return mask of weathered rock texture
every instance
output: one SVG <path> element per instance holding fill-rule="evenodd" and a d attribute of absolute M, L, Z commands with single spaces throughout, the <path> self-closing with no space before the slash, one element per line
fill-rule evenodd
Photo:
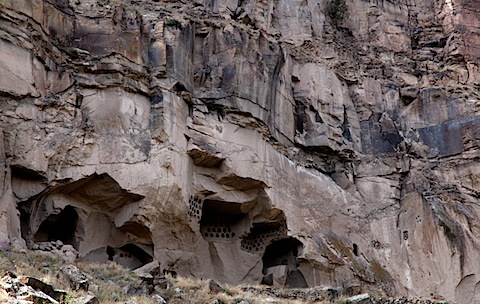
<path fill-rule="evenodd" d="M 300 287 L 326 285 L 349 288 L 354 292 L 369 290 L 397 296 L 440 297 L 462 303 L 480 302 L 479 149 L 479 96 L 478 87 L 480 47 L 480 3 L 473 0 L 347 0 L 349 15 L 335 27 L 325 12 L 327 0 L 206 0 L 184 1 L 150 0 L 0 0 L 0 181 L 0 248 L 6 250 L 13 239 L 23 240 L 25 244 L 59 240 L 76 248 L 80 259 L 88 261 L 113 261 L 135 268 L 157 259 L 163 269 L 195 277 L 210 278 L 229 283 L 249 282 Z"/>

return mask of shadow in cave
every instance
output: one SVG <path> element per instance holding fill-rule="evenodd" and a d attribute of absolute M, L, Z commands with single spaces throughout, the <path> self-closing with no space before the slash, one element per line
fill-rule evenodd
<path fill-rule="evenodd" d="M 153 245 L 127 243 L 119 247 L 115 248 L 111 246 L 101 247 L 91 251 L 84 256 L 79 258 L 79 261 L 90 263 L 107 263 L 110 261 L 117 263 L 129 269 L 135 269 L 153 261 Z"/>
<path fill-rule="evenodd" d="M 53 241 L 60 240 L 65 244 L 69 244 L 77 248 L 75 237 L 78 219 L 78 214 L 72 206 L 68 205 L 59 213 L 50 215 L 43 221 L 34 237 L 34 242 L 38 242 Z"/>
<path fill-rule="evenodd" d="M 302 273 L 298 268 L 297 257 L 301 254 L 301 250 L 303 250 L 303 244 L 295 238 L 286 238 L 280 240 L 274 241 L 268 245 L 262 258 L 263 264 L 263 275 L 262 284 L 269 285 L 279 285 L 283 287 L 302 288 L 307 288 L 308 285 Z"/>
<path fill-rule="evenodd" d="M 134 257 L 142 266 L 153 261 L 153 257 L 148 253 L 144 250 L 138 246 L 134 244 L 129 243 L 120 247 L 119 249 L 124 252 L 131 258 Z"/>
<path fill-rule="evenodd" d="M 250 222 L 247 214 L 242 211 L 241 204 L 229 202 L 210 200 L 205 200 L 203 203 L 202 213 L 200 221 L 200 230 L 203 237 L 206 241 L 225 242 L 233 243 L 240 235 L 246 232 L 246 231 L 250 225 Z"/>

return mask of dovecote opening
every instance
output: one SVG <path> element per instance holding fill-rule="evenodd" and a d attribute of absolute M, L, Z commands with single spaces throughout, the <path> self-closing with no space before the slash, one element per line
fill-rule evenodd
<path fill-rule="evenodd" d="M 189 216 L 198 220 L 200 220 L 202 216 L 203 200 L 200 198 L 195 196 L 191 196 L 189 200 L 189 213 L 188 211 Z"/>
<path fill-rule="evenodd" d="M 286 234 L 286 224 L 283 220 L 282 222 L 255 223 L 246 237 L 242 239 L 241 245 L 241 249 L 248 252 L 255 253 L 259 253 L 263 252 L 269 243 L 273 240 L 283 238 Z"/>
<path fill-rule="evenodd" d="M 247 214 L 243 213 L 241 209 L 241 204 L 221 201 L 209 200 L 205 200 L 203 203 L 200 222 L 200 231 L 204 239 L 208 241 L 223 242 L 227 242 L 232 243 L 248 231 L 250 224 L 250 220 Z"/>

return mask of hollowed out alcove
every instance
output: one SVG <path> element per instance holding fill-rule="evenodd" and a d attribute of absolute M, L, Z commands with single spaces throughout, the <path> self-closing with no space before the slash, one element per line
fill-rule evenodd
<path fill-rule="evenodd" d="M 136 244 L 128 243 L 117 248 L 109 246 L 98 248 L 90 252 L 79 260 L 86 262 L 107 263 L 105 262 L 111 261 L 115 262 L 127 268 L 131 269 L 135 269 L 153 261 L 153 246 L 149 245 Z"/>
<path fill-rule="evenodd" d="M 276 221 L 278 222 L 258 223 L 254 223 L 249 233 L 246 237 L 242 239 L 241 246 L 242 250 L 247 251 L 253 253 L 260 253 L 264 251 L 266 247 L 272 240 L 285 237 L 286 233 L 286 223 L 283 221 Z"/>
<path fill-rule="evenodd" d="M 121 259 L 123 253 L 124 255 L 128 254 L 128 258 L 136 257 L 141 264 L 143 265 L 149 263 L 153 261 L 153 257 L 148 253 L 140 247 L 133 244 L 125 244 L 119 248 L 119 254 Z"/>
<path fill-rule="evenodd" d="M 273 266 L 282 265 L 289 265 L 292 267 L 296 267 L 296 259 L 300 252 L 303 248 L 303 244 L 295 238 L 287 238 L 275 241 L 268 245 L 262 258 L 264 268 L 268 268 Z"/>
<path fill-rule="evenodd" d="M 113 261 L 117 262 L 117 263 L 122 265 L 127 268 L 134 269 L 142 266 L 153 261 L 153 256 L 140 247 L 134 244 L 129 243 L 120 247 L 115 250 L 115 254 L 113 256 Z"/>
<path fill-rule="evenodd" d="M 242 212 L 240 203 L 235 203 L 210 200 L 205 200 L 203 204 L 202 213 L 200 221 L 200 231 L 204 239 L 208 241 L 225 242 L 233 242 L 239 237 L 248 231 L 250 224 L 250 220 L 247 214 Z"/>
<path fill-rule="evenodd" d="M 263 284 L 284 286 L 287 287 L 304 288 L 309 287 L 305 279 L 298 267 L 297 257 L 302 254 L 303 244 L 295 238 L 290 237 L 276 241 L 274 241 L 266 247 L 265 252 L 262 258 L 263 264 L 263 271 L 264 277 L 262 281 Z"/>
<path fill-rule="evenodd" d="M 47 217 L 41 224 L 39 228 L 35 234 L 33 238 L 34 242 L 38 242 L 53 241 L 59 240 L 66 244 L 70 244 L 77 248 L 77 244 L 78 245 L 75 238 L 75 234 L 77 229 L 78 215 L 76 211 L 72 206 L 68 205 L 61 212 L 57 214 L 52 214 Z"/>

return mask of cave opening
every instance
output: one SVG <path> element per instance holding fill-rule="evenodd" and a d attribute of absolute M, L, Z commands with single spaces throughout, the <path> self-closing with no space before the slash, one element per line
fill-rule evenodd
<path fill-rule="evenodd" d="M 93 250 L 84 256 L 79 258 L 80 261 L 88 263 L 103 263 L 114 262 L 123 266 L 129 269 L 135 269 L 140 267 L 153 261 L 153 245 L 149 245 L 137 243 L 127 243 L 118 247 L 114 247 L 110 245 Z"/>
<path fill-rule="evenodd" d="M 30 181 L 40 181 L 45 182 L 46 178 L 37 172 L 26 167 L 13 165 L 12 167 L 11 165 L 11 170 L 12 178 L 13 178 Z"/>
<path fill-rule="evenodd" d="M 136 245 L 131 243 L 128 243 L 118 248 L 120 252 L 119 254 L 120 258 L 124 257 L 126 258 L 138 260 L 138 262 L 142 265 L 138 266 L 138 267 L 142 266 L 153 261 L 153 257 L 143 249 Z"/>
<path fill-rule="evenodd" d="M 241 211 L 241 204 L 229 202 L 210 200 L 205 200 L 203 204 L 200 222 L 200 231 L 204 239 L 208 241 L 227 242 L 233 242 L 239 237 L 248 231 L 250 224 L 249 216 Z"/>
<path fill-rule="evenodd" d="M 268 245 L 262 258 L 264 268 L 267 268 L 279 265 L 289 265 L 292 267 L 296 267 L 296 258 L 299 254 L 299 249 L 303 248 L 303 244 L 295 238 L 287 238 L 275 241 Z"/>
<path fill-rule="evenodd" d="M 114 248 L 110 246 L 107 246 L 106 250 L 107 256 L 108 254 L 108 259 L 109 261 L 113 261 L 114 255 L 115 257 L 116 252 Z"/>
<path fill-rule="evenodd" d="M 307 288 L 308 286 L 303 274 L 299 269 L 299 264 L 297 260 L 298 256 L 302 254 L 303 248 L 303 244 L 298 239 L 291 237 L 271 242 L 266 248 L 262 258 L 263 264 L 263 275 L 262 284 L 271 285 L 278 285 L 282 287 L 301 288 Z"/>
<path fill-rule="evenodd" d="M 359 256 L 358 245 L 354 243 L 353 246 L 353 253 L 355 256 Z"/>
<path fill-rule="evenodd" d="M 34 242 L 38 242 L 55 241 L 60 240 L 65 244 L 69 244 L 73 246 L 78 249 L 78 245 L 76 241 L 75 234 L 77 227 L 78 218 L 78 214 L 72 206 L 68 205 L 58 214 L 52 214 L 47 217 L 41 224 L 38 230 L 34 236 Z"/>
<path fill-rule="evenodd" d="M 242 239 L 241 245 L 241 249 L 253 253 L 260 253 L 264 251 L 266 247 L 272 240 L 284 238 L 286 234 L 286 224 L 284 220 L 279 220 L 281 221 L 270 222 L 254 223 L 248 235 Z"/>

